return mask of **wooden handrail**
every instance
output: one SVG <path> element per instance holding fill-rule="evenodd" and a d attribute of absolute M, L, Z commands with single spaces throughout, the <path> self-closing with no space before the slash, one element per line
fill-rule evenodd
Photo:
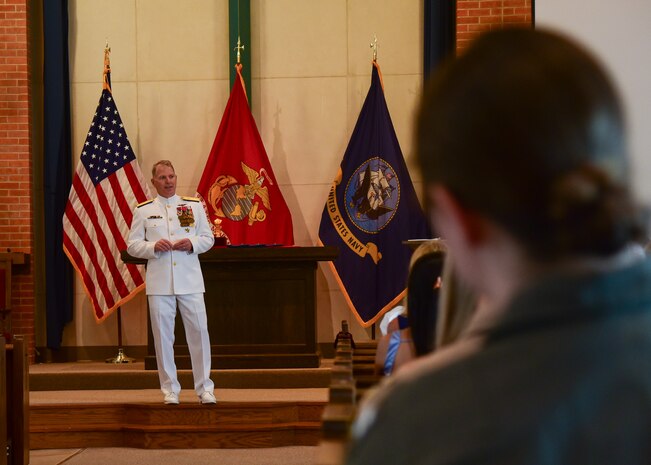
<path fill-rule="evenodd" d="M 0 421 L 0 465 L 7 465 L 7 455 L 3 452 L 7 450 L 7 414 L 7 375 L 6 352 L 5 338 L 0 335 L 0 419 L 3 421 Z"/>

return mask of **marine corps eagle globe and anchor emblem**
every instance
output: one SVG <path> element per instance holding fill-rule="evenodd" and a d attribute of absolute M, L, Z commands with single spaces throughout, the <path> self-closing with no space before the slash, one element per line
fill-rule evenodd
<path fill-rule="evenodd" d="M 208 194 L 208 200 L 216 216 L 236 221 L 248 219 L 248 225 L 252 226 L 255 222 L 261 222 L 265 220 L 268 214 L 260 206 L 260 200 L 265 210 L 272 211 L 267 187 L 263 185 L 265 180 L 272 186 L 273 181 L 264 168 L 256 171 L 241 161 L 241 166 L 248 179 L 249 184 L 241 185 L 235 177 L 227 174 L 218 176 L 210 188 Z"/>

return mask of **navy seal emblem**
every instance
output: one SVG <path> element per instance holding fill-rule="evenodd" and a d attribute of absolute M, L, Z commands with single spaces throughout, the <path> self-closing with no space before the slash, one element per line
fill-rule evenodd
<path fill-rule="evenodd" d="M 351 221 L 362 231 L 373 234 L 377 233 L 389 224 L 398 208 L 400 197 L 400 187 L 399 180 L 394 170 L 388 162 L 378 157 L 374 157 L 361 164 L 349 179 L 344 195 L 346 210 Z"/>

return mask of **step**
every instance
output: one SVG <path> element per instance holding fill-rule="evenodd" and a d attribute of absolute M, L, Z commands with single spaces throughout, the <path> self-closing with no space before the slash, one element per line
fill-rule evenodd
<path fill-rule="evenodd" d="M 365 349 L 356 348 L 353 352 L 353 356 L 371 356 L 375 357 L 376 352 L 378 351 L 375 349 Z"/>
<path fill-rule="evenodd" d="M 355 347 L 356 345 L 356 349 L 377 349 L 377 341 L 364 341 L 362 342 L 356 342 Z"/>
<path fill-rule="evenodd" d="M 384 376 L 372 375 L 360 375 L 355 378 L 356 384 L 358 388 L 363 389 L 367 388 L 372 387 L 380 383 Z"/>
<path fill-rule="evenodd" d="M 30 391 L 46 391 L 119 389 L 156 389 L 160 386 L 157 370 L 145 370 L 143 362 L 121 365 L 88 362 L 86 363 L 52 364 L 39 364 L 30 366 Z M 215 383 L 216 388 L 276 389 L 285 388 L 327 388 L 330 381 L 330 367 L 297 369 L 213 370 L 210 377 Z M 183 389 L 193 389 L 192 370 L 178 370 L 178 378 Z"/>
<path fill-rule="evenodd" d="M 368 375 L 374 375 L 375 373 L 375 365 L 365 364 L 363 365 L 354 365 L 353 368 L 353 376 L 356 380 L 359 376 Z"/>
<path fill-rule="evenodd" d="M 150 393 L 157 401 L 119 401 L 120 395 L 114 392 L 115 402 L 60 402 L 32 401 L 30 407 L 30 449 L 47 449 L 103 447 L 167 448 L 173 449 L 204 448 L 249 448 L 306 445 L 317 445 L 320 439 L 321 417 L 326 404 L 325 400 L 220 401 L 215 405 L 201 405 L 192 393 L 182 393 L 181 405 L 166 405 L 162 403 L 160 391 Z M 250 397 L 264 398 L 263 393 L 249 393 Z M 128 397 L 128 391 L 119 391 L 123 397 Z M 324 397 L 324 392 L 315 397 Z"/>

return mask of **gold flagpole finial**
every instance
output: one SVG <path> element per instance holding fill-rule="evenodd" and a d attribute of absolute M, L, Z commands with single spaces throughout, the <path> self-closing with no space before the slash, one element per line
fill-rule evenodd
<path fill-rule="evenodd" d="M 106 41 L 104 52 L 104 59 L 103 82 L 103 88 L 109 90 L 111 93 L 110 80 L 110 74 L 111 70 L 110 65 L 110 54 L 111 50 L 109 46 L 108 39 Z"/>
<path fill-rule="evenodd" d="M 236 56 L 237 62 L 237 64 L 240 64 L 241 60 L 241 51 L 245 49 L 245 46 L 241 44 L 241 41 L 239 35 L 238 37 L 237 45 L 234 49 L 237 53 L 237 58 Z"/>
<path fill-rule="evenodd" d="M 377 61 L 378 43 L 376 35 L 374 34 L 373 40 L 370 44 L 370 47 L 372 50 L 373 61 L 375 62 Z"/>

